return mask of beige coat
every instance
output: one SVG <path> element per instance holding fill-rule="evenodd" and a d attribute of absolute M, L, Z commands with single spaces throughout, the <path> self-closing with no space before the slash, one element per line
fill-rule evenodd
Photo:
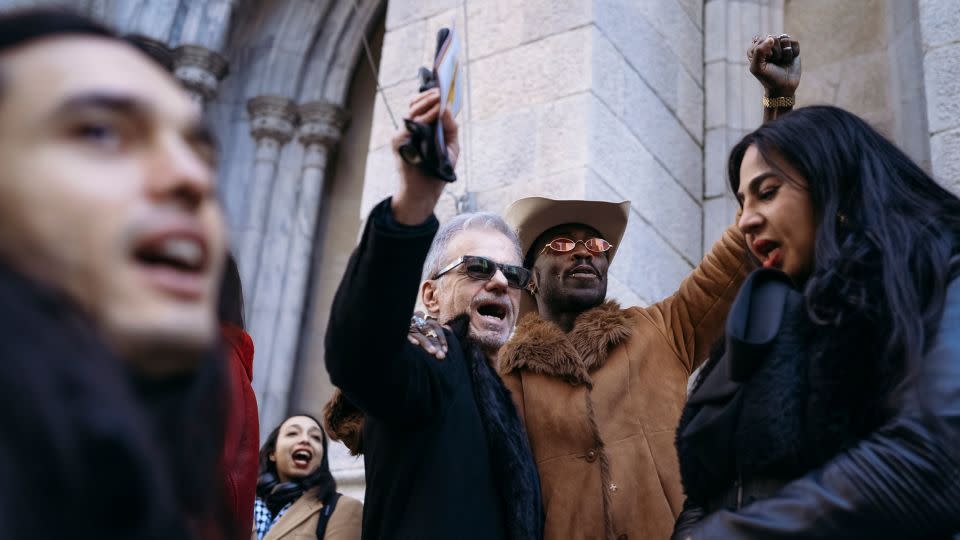
<path fill-rule="evenodd" d="M 649 307 L 622 309 L 612 301 L 580 314 L 570 334 L 530 313 L 521 320 L 512 339 L 500 352 L 500 370 L 523 418 L 539 473 L 546 516 L 545 535 L 546 539 L 619 539 L 656 540 L 669 538 L 684 499 L 674 443 L 675 431 L 685 401 L 688 376 L 708 355 L 712 343 L 720 336 L 727 312 L 748 270 L 742 235 L 732 226 L 673 296 Z"/>
<path fill-rule="evenodd" d="M 323 504 L 312 493 L 307 493 L 299 498 L 283 515 L 264 536 L 264 540 L 316 540 L 316 529 Z M 323 540 L 360 540 L 363 506 L 361 502 L 348 496 L 343 495 L 339 499 L 327 525 L 326 532 Z M 255 530 L 252 535 L 252 540 L 257 540 Z"/>

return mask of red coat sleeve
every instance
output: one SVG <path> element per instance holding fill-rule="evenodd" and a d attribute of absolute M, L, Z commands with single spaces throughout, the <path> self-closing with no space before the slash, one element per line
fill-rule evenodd
<path fill-rule="evenodd" d="M 221 327 L 227 362 L 226 369 L 230 383 L 230 391 L 225 430 L 225 440 L 223 453 L 224 479 L 223 492 L 226 507 L 233 513 L 239 537 L 247 540 L 252 529 L 253 510 L 258 472 L 259 426 L 257 403 L 252 384 L 254 347 L 250 336 L 242 329 L 226 322 Z"/>

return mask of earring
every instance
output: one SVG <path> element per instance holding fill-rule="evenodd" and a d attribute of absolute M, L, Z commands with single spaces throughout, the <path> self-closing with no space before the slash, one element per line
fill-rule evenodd
<path fill-rule="evenodd" d="M 837 219 L 840 225 L 846 225 L 848 220 L 847 216 L 843 213 L 838 211 L 837 215 Z"/>

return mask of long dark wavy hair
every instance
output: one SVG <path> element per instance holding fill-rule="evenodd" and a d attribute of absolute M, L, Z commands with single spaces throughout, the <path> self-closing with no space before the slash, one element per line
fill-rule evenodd
<path fill-rule="evenodd" d="M 849 339 L 858 343 L 862 366 L 851 359 L 851 369 L 873 382 L 884 395 L 896 402 L 898 384 L 903 383 L 923 356 L 938 328 L 951 271 L 950 262 L 960 247 L 960 199 L 942 187 L 892 143 L 856 115 L 832 106 L 812 106 L 797 110 L 746 135 L 732 150 L 728 162 L 728 180 L 735 193 L 740 183 L 740 166 L 747 148 L 753 145 L 773 168 L 779 159 L 791 165 L 803 179 L 792 178 L 781 170 L 782 177 L 809 192 L 817 224 L 813 270 L 804 284 L 808 315 L 819 328 L 817 340 L 826 343 Z"/>
<path fill-rule="evenodd" d="M 336 491 L 336 482 L 330 471 L 328 459 L 328 439 L 321 424 L 314 416 L 307 414 L 293 414 L 284 419 L 267 437 L 259 452 L 259 474 L 257 486 L 257 496 L 267 502 L 268 506 L 273 506 L 271 499 L 276 499 L 280 503 L 291 502 L 304 493 L 316 488 L 316 497 L 326 505 Z M 303 478 L 290 482 L 281 482 L 277 472 L 276 463 L 270 459 L 270 454 L 276 450 L 277 441 L 281 427 L 287 420 L 297 416 L 302 416 L 312 419 L 320 428 L 322 441 L 323 455 L 317 470 Z M 270 508 L 274 512 L 280 508 Z"/>

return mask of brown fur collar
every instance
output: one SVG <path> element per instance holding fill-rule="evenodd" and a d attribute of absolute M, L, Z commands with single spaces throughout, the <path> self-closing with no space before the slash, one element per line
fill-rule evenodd
<path fill-rule="evenodd" d="M 631 316 L 614 301 L 609 301 L 582 313 L 575 319 L 573 330 L 567 335 L 554 323 L 542 319 L 535 313 L 529 313 L 520 320 L 513 337 L 499 352 L 500 373 L 507 374 L 516 370 L 526 369 L 534 372 L 559 377 L 573 384 L 582 384 L 592 388 L 592 380 L 588 372 L 604 365 L 610 350 L 626 340 L 632 332 Z"/>
<path fill-rule="evenodd" d="M 324 408 L 323 416 L 326 432 L 331 439 L 342 442 L 349 450 L 351 455 L 356 456 L 362 454 L 362 434 L 364 414 L 337 388 L 334 395 Z"/>

